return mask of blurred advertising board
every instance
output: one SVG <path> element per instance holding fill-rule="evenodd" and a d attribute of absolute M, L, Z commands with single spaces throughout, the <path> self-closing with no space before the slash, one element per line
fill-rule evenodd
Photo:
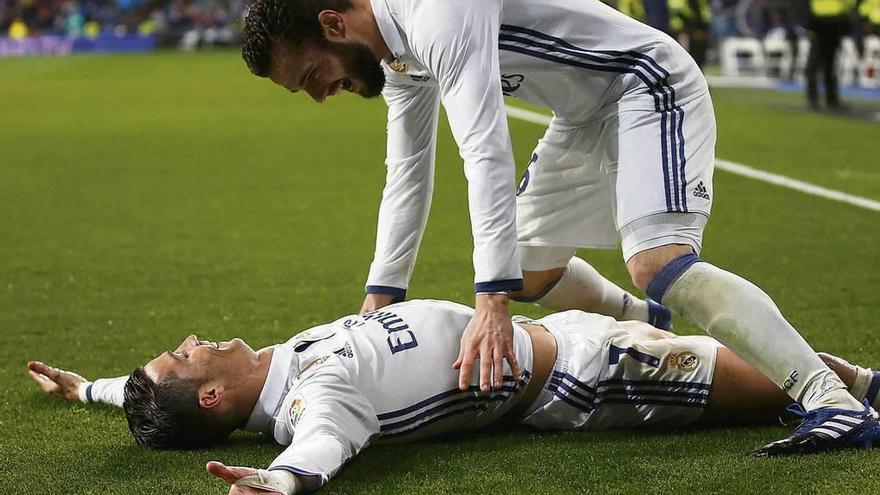
<path fill-rule="evenodd" d="M 137 34 L 121 35 L 107 33 L 91 37 L 72 37 L 49 35 L 15 39 L 7 37 L 0 37 L 0 57 L 46 55 L 64 55 L 74 53 L 124 53 L 152 51 L 156 46 L 156 40 L 154 36 Z"/>

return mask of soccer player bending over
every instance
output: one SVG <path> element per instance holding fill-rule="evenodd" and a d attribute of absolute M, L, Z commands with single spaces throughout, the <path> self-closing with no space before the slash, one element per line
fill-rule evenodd
<path fill-rule="evenodd" d="M 475 312 L 453 365 L 460 369 L 460 387 L 465 391 L 476 359 L 506 361 L 515 369 L 508 299 L 532 301 L 554 310 L 579 309 L 668 328 L 671 309 L 725 344 L 808 410 L 810 428 L 756 450 L 756 454 L 799 453 L 849 447 L 845 438 L 831 438 L 823 434 L 839 415 L 880 425 L 815 353 L 762 289 L 736 274 L 700 258 L 704 233 L 717 192 L 713 186 L 716 123 L 708 84 L 696 63 L 673 38 L 594 0 L 255 0 L 250 4 L 242 34 L 242 55 L 251 72 L 295 93 L 301 90 L 319 102 L 344 90 L 368 97 L 382 95 L 387 105 L 386 182 L 379 207 L 375 253 L 367 278 L 364 313 L 405 298 L 431 205 L 439 111 L 442 104 L 464 165 L 473 241 Z M 518 189 L 514 187 L 515 168 L 504 103 L 504 94 L 553 111 L 553 117 L 542 139 L 537 143 Z M 636 298 L 604 277 L 576 254 L 578 248 L 619 246 L 632 282 L 658 304 Z M 501 377 L 484 374 L 480 383 L 484 390 L 500 386 Z"/>
<path fill-rule="evenodd" d="M 298 493 L 320 487 L 369 444 L 394 440 L 413 441 L 444 434 L 472 430 L 501 422 L 525 424 L 540 428 L 598 430 L 644 427 L 678 427 L 691 424 L 750 423 L 775 420 L 790 400 L 773 382 L 708 336 L 678 336 L 640 322 L 618 322 L 609 317 L 572 310 L 533 320 L 514 316 L 514 350 L 522 373 L 514 378 L 505 364 L 502 386 L 481 393 L 477 368 L 466 391 L 459 390 L 459 373 L 448 365 L 459 353 L 459 344 L 474 310 L 452 302 L 415 300 L 362 315 L 352 315 L 310 329 L 281 344 L 255 351 L 240 339 L 216 343 L 189 336 L 173 351 L 165 352 L 125 377 L 88 381 L 75 374 L 34 362 L 28 364 L 31 375 L 47 393 L 85 402 L 102 402 L 123 407 L 136 442 L 158 449 L 205 447 L 222 442 L 236 429 L 259 432 L 287 447 L 265 470 L 208 463 L 207 470 L 232 485 L 229 494 Z M 868 410 L 879 403 L 880 374 L 828 355 L 820 355 Z M 841 413 L 820 430 L 819 434 L 847 440 L 847 444 L 871 448 L 877 423 L 859 421 Z M 491 367 L 491 361 L 480 361 L 480 367 Z"/>

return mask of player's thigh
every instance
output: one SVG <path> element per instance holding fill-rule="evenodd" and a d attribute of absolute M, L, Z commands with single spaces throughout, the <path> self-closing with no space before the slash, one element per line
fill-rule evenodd
<path fill-rule="evenodd" d="M 613 166 L 616 219 L 625 261 L 631 259 L 636 253 L 667 245 L 689 245 L 697 254 L 701 251 L 703 230 L 710 214 L 714 192 L 712 184 L 714 166 L 715 126 L 714 112 L 710 98 L 707 94 L 666 111 L 656 112 L 640 107 L 619 112 L 616 136 L 616 162 Z"/>
<path fill-rule="evenodd" d="M 750 423 L 772 421 L 783 415 L 784 407 L 792 401 L 782 390 L 756 369 L 725 347 L 719 347 L 707 408 L 701 422 L 711 424 Z"/>
<path fill-rule="evenodd" d="M 534 150 L 528 167 L 521 180 L 517 193 L 517 229 L 519 246 L 564 247 L 568 246 L 609 248 L 617 246 L 618 240 L 613 214 L 613 203 L 606 170 L 602 167 L 601 148 L 598 144 L 602 123 L 597 122 L 580 126 L 561 125 L 554 121 Z"/>

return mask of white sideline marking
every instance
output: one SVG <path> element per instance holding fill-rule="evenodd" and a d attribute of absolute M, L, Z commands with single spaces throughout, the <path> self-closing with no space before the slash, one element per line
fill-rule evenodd
<path fill-rule="evenodd" d="M 735 77 L 727 76 L 715 76 L 707 75 L 705 77 L 711 88 L 712 87 L 743 88 L 772 88 L 776 85 L 778 81 L 770 78 L 761 76 L 739 76 Z"/>
<path fill-rule="evenodd" d="M 551 117 L 540 113 L 516 107 L 510 105 L 506 105 L 506 108 L 508 116 L 529 122 L 542 125 L 549 125 Z"/>
<path fill-rule="evenodd" d="M 880 211 L 880 201 L 878 201 L 841 192 L 794 179 L 781 175 L 764 171 L 738 163 L 720 159 L 716 159 L 716 168 L 727 172 L 795 190 L 806 194 L 820 197 L 874 211 Z M 550 116 L 506 104 L 507 113 L 509 117 L 541 125 L 548 125 L 550 121 Z"/>
<path fill-rule="evenodd" d="M 814 185 L 784 176 L 764 171 L 726 160 L 716 159 L 716 168 L 729 172 L 802 192 L 806 194 L 817 196 L 836 201 L 875 211 L 880 211 L 880 201 L 873 200 Z"/>

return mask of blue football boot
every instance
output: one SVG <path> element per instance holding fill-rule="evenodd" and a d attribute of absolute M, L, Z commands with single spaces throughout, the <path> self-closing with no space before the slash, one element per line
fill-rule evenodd
<path fill-rule="evenodd" d="M 648 306 L 649 317 L 647 323 L 661 330 L 670 330 L 672 327 L 672 314 L 670 310 L 664 306 L 650 299 L 646 299 Z"/>
<path fill-rule="evenodd" d="M 798 454 L 807 454 L 849 448 L 870 448 L 880 445 L 880 418 L 865 400 L 865 409 L 858 411 L 836 408 L 822 408 L 806 412 L 798 403 L 787 407 L 790 412 L 803 418 L 801 423 L 792 436 L 766 445 L 750 453 L 754 457 L 765 457 Z"/>

